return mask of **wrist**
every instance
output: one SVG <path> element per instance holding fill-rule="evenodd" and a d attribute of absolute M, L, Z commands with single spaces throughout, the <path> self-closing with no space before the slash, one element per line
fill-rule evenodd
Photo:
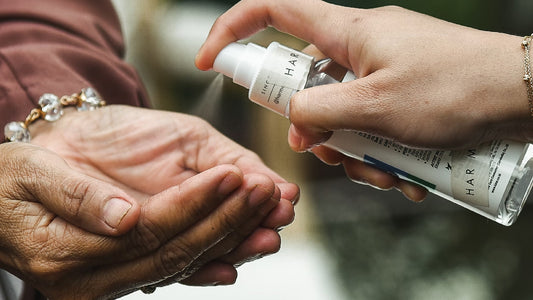
<path fill-rule="evenodd" d="M 501 127 L 502 125 L 527 122 L 533 121 L 528 101 L 527 88 L 523 80 L 524 72 L 524 51 L 522 47 L 522 37 L 496 33 L 486 34 L 486 39 L 482 42 L 488 46 L 480 51 L 480 61 L 472 65 L 472 68 L 481 68 L 473 81 L 477 82 L 476 87 L 472 89 L 474 100 L 477 104 L 479 110 L 486 126 L 491 127 Z"/>

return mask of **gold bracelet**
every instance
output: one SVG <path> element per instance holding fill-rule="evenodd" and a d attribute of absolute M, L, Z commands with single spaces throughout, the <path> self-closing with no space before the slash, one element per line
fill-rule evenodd
<path fill-rule="evenodd" d="M 522 46 L 524 50 L 524 74 L 523 79 L 526 84 L 528 100 L 530 111 L 530 115 L 533 116 L 533 80 L 532 76 L 530 63 L 531 59 L 530 57 L 531 43 L 533 36 L 533 34 L 524 37 L 522 42 Z"/>
<path fill-rule="evenodd" d="M 60 98 L 53 94 L 46 93 L 41 96 L 38 102 L 40 107 L 33 109 L 27 117 L 24 122 L 11 122 L 4 126 L 5 142 L 30 142 L 31 138 L 31 135 L 29 131 L 29 125 L 42 118 L 43 119 L 50 122 L 57 121 L 63 114 L 63 107 L 75 106 L 78 111 L 91 111 L 107 104 L 100 97 L 96 90 L 90 87 L 81 90 L 81 92 L 67 96 L 63 96 Z"/>

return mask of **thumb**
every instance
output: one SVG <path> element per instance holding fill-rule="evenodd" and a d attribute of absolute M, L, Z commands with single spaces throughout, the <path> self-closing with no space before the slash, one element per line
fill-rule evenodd
<path fill-rule="evenodd" d="M 338 130 L 355 130 L 378 133 L 381 120 L 388 114 L 383 101 L 379 101 L 375 82 L 377 77 L 376 72 L 365 77 L 348 82 L 318 86 L 300 91 L 293 96 L 290 103 L 290 115 L 291 127 L 289 131 L 289 143 L 295 151 L 305 151 L 318 144 L 325 142 L 331 135 L 331 131 Z"/>
<path fill-rule="evenodd" d="M 9 170 L 17 175 L 9 177 L 16 181 L 14 186 L 22 187 L 23 200 L 39 202 L 53 213 L 73 224 L 93 233 L 111 235 L 120 235 L 132 228 L 137 222 L 140 212 L 140 208 L 136 201 L 119 188 L 107 183 L 76 171 L 69 167 L 63 159 L 48 150 L 27 144 L 11 143 L 5 145 L 8 151 L 2 151 L 10 156 L 8 166 L 15 166 Z"/>

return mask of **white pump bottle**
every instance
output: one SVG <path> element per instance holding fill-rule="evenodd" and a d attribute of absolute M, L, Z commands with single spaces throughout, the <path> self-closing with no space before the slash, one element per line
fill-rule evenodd
<path fill-rule="evenodd" d="M 530 145 L 511 141 L 499 140 L 462 151 L 432 150 L 409 148 L 382 137 L 356 131 L 335 131 L 325 145 L 346 155 L 366 162 L 382 170 L 395 174 L 401 178 L 423 186 L 431 192 L 484 216 L 501 224 L 509 226 L 516 220 L 527 198 L 533 183 L 533 160 L 529 160 L 530 156 L 526 154 Z M 237 43 L 228 44 L 218 55 L 214 63 L 214 70 L 232 78 L 234 82 L 248 89 L 250 100 L 288 118 L 290 101 L 294 93 L 308 87 L 330 83 L 350 81 L 356 78 L 353 73 L 337 65 L 329 59 L 316 62 L 313 57 L 273 42 L 266 48 L 251 43 L 246 45 Z"/>

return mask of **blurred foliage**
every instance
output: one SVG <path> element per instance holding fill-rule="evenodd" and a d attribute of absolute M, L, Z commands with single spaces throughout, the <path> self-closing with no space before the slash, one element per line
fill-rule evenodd
<path fill-rule="evenodd" d="M 533 5 L 528 4 L 528 0 L 434 0 L 430 1 L 426 0 L 363 0 L 359 1 L 337 0 L 328 0 L 327 2 L 350 7 L 367 8 L 373 8 L 388 5 L 395 5 L 430 15 L 445 20 L 459 24 L 485 30 L 497 31 L 521 35 L 528 34 L 533 25 L 533 20 L 528 13 L 528 8 L 533 8 Z M 238 2 L 234 0 L 214 0 L 210 1 L 202 0 L 198 0 L 201 2 L 214 2 L 230 6 Z M 168 0 L 172 2 L 184 2 L 188 0 Z"/>
<path fill-rule="evenodd" d="M 322 200 L 314 202 L 328 250 L 336 260 L 338 272 L 349 299 L 398 300 L 424 300 L 428 299 L 445 300 L 482 300 L 533 299 L 533 289 L 529 288 L 531 277 L 529 272 L 533 266 L 533 239 L 529 238 L 533 223 L 533 207 L 527 207 L 514 225 L 507 227 L 495 223 L 435 196 L 430 196 L 422 203 L 415 204 L 401 198 L 397 192 L 376 191 L 368 187 L 348 183 L 348 179 L 333 179 L 318 182 L 311 187 L 313 195 Z"/>

